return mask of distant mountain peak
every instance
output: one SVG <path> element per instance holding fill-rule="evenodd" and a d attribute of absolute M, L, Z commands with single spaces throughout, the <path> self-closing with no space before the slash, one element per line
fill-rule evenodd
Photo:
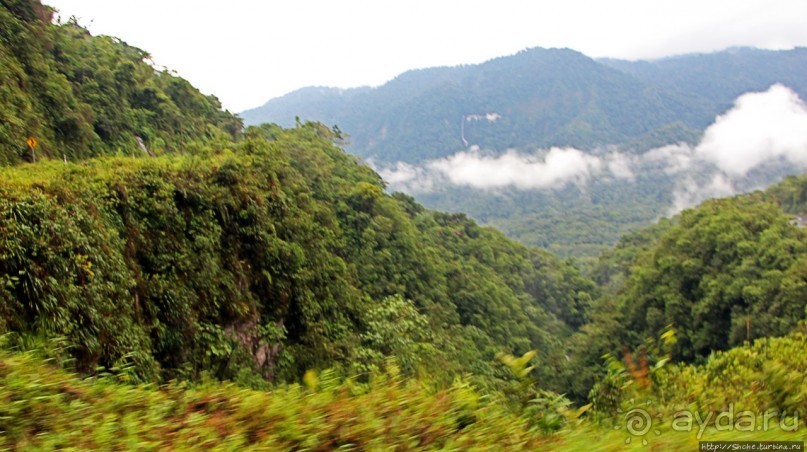
<path fill-rule="evenodd" d="M 807 50 L 775 51 L 738 47 L 714 53 L 685 55 L 651 61 L 627 61 L 615 59 L 593 59 L 573 49 L 532 47 L 508 56 L 497 57 L 478 64 L 408 70 L 379 87 L 355 89 L 320 88 L 314 91 L 300 90 L 269 101 L 262 107 L 241 113 L 247 123 L 273 122 L 287 126 L 292 125 L 295 117 L 337 125 L 351 136 L 351 152 L 378 162 L 419 161 L 447 156 L 469 143 L 491 150 L 560 146 L 573 146 L 584 150 L 612 144 L 639 150 L 681 141 L 691 142 L 743 92 L 766 89 L 773 83 L 784 83 L 807 99 L 807 83 L 802 76 L 807 70 Z M 478 121 L 467 124 L 462 120 L 466 115 L 497 112 L 502 118 L 494 122 Z"/>

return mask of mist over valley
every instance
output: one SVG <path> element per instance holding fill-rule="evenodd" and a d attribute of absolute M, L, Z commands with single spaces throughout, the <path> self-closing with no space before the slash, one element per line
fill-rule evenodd
<path fill-rule="evenodd" d="M 714 197 L 724 197 L 764 188 L 785 176 L 806 170 L 805 98 L 807 85 L 797 74 L 807 72 L 807 48 L 779 51 L 738 48 L 707 54 L 693 54 L 647 61 L 594 60 L 572 50 L 536 48 L 476 65 L 425 69 L 407 72 L 381 87 L 356 89 L 306 88 L 269 101 L 262 107 L 242 113 L 247 122 L 270 121 L 290 126 L 296 118 L 317 120 L 336 125 L 349 136 L 347 150 L 362 157 L 384 177 L 389 190 L 410 193 L 430 208 L 465 213 L 484 223 L 494 225 L 525 244 L 542 246 L 565 256 L 593 258 L 628 232 Z M 576 232 L 587 223 L 593 225 L 589 234 L 569 234 L 564 219 L 574 219 Z"/>

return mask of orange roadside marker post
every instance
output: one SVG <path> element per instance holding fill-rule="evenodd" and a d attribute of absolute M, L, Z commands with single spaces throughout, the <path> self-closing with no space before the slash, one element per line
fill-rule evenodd
<path fill-rule="evenodd" d="M 37 147 L 38 143 L 36 139 L 32 136 L 29 136 L 28 141 L 27 139 L 27 144 L 30 150 L 31 150 L 33 163 L 35 163 L 36 162 L 35 151 L 36 146 Z"/>

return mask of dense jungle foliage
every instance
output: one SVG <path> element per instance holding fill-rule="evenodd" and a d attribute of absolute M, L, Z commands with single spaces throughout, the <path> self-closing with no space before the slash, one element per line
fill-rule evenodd
<path fill-rule="evenodd" d="M 781 207 L 798 212 L 807 182 L 807 176 L 789 178 L 766 191 L 727 199 L 711 200 L 674 218 L 624 237 L 616 247 L 602 256 L 592 275 L 604 295 L 592 305 L 591 322 L 573 339 L 575 351 L 571 368 L 585 370 L 573 373 L 569 393 L 582 400 L 605 371 L 601 358 L 606 353 L 621 355 L 626 346 L 632 349 L 645 348 L 671 327 L 678 338 L 668 352 L 674 361 L 702 363 L 712 352 L 742 345 L 757 338 L 786 335 L 804 319 L 807 305 L 807 238 L 804 231 Z"/>
<path fill-rule="evenodd" d="M 416 193 L 417 200 L 430 208 L 450 212 L 461 211 L 482 224 L 495 227 L 509 237 L 527 245 L 545 249 L 559 256 L 574 258 L 583 270 L 587 270 L 596 263 L 600 255 L 614 246 L 624 235 L 649 226 L 663 216 L 668 215 L 673 199 L 674 179 L 662 171 L 649 171 L 637 174 L 632 181 L 604 180 L 590 180 L 582 187 L 575 184 L 544 190 L 479 190 L 466 187 L 442 187 L 430 192 Z"/>
<path fill-rule="evenodd" d="M 10 28 L 0 30 L 2 55 L 19 77 L 3 75 L 3 166 L 0 170 L 0 448 L 157 449 L 174 448 L 355 449 L 621 449 L 634 446 L 691 451 L 699 439 L 803 440 L 806 360 L 807 237 L 793 217 L 807 214 L 807 176 L 792 177 L 764 192 L 712 201 L 624 237 L 591 267 L 591 278 L 547 251 L 518 244 L 462 215 L 427 210 L 406 194 L 388 194 L 378 174 L 342 150 L 340 130 L 309 121 L 287 130 L 270 123 L 241 130 L 239 121 L 181 79 L 147 65 L 144 54 L 112 38 L 91 36 L 74 22 L 50 24 L 51 11 L 36 1 L 2 1 L 0 17 Z M 124 54 L 142 78 L 128 87 L 149 86 L 160 100 L 157 110 L 138 106 L 99 74 L 125 66 Z M 85 112 L 77 135 L 63 134 L 57 126 L 75 108 Z M 639 406 L 651 417 L 652 427 L 640 434 L 625 428 Z M 728 410 L 745 420 L 726 430 L 719 419 Z M 36 162 L 25 141 L 31 132 L 41 137 Z M 25 66 L 19 49 L 38 52 L 39 63 Z M 767 416 L 775 421 L 770 429 L 747 429 Z M 686 430 L 684 413 L 697 413 L 698 423 Z M 107 101 L 86 95 L 108 88 Z M 67 91 L 38 91 L 51 82 Z M 68 104 L 47 104 L 46 92 Z M 101 118 L 121 119 L 109 130 Z M 171 98 L 171 86 L 187 89 Z"/>
<path fill-rule="evenodd" d="M 156 70 L 147 53 L 109 36 L 94 37 L 72 19 L 62 24 L 52 24 L 54 11 L 38 2 L 27 0 L 3 0 L 0 4 L 0 150 L 0 165 L 51 157 L 73 161 L 94 156 L 114 154 L 158 154 L 191 150 L 203 143 L 230 140 L 242 130 L 241 118 L 222 110 L 216 97 L 203 95 L 187 81 L 172 74 L 167 70 Z M 26 143 L 30 136 L 39 141 L 36 149 L 30 149 Z"/>
<path fill-rule="evenodd" d="M 335 146 L 339 134 L 312 123 L 287 131 L 271 126 L 249 129 L 243 138 L 240 121 L 180 78 L 153 68 L 146 53 L 110 37 L 93 37 L 73 20 L 52 24 L 54 12 L 37 1 L 17 0 L 2 3 L 4 76 L 2 149 L 5 163 L 56 159 L 2 170 L 2 252 L 2 330 L 14 333 L 12 342 L 25 343 L 35 337 L 63 337 L 79 372 L 125 365 L 138 380 L 197 379 L 203 374 L 252 382 L 294 380 L 309 368 L 342 367 L 351 372 L 366 372 L 393 354 L 408 374 L 423 367 L 492 376 L 491 358 L 503 351 L 522 353 L 537 347 L 548 361 L 561 362 L 562 339 L 583 324 L 596 288 L 569 265 L 544 252 L 514 244 L 493 230 L 481 228 L 463 216 L 428 212 L 404 195 L 387 196 L 377 175 Z M 102 160 L 80 160 L 107 153 L 116 157 Z M 145 158 L 157 154 L 185 154 L 181 157 Z M 36 147 L 26 146 L 29 135 L 39 140 Z"/>
<path fill-rule="evenodd" d="M 587 321 L 588 307 L 597 289 L 574 268 L 544 252 L 528 249 L 461 216 L 425 211 L 408 197 L 385 195 L 379 177 L 333 144 L 330 130 L 311 124 L 286 131 L 270 126 L 246 130 L 246 138 L 229 150 L 205 157 L 111 158 L 70 165 L 58 161 L 2 170 L 0 178 L 0 264 L 3 329 L 25 336 L 65 336 L 80 371 L 131 363 L 139 379 L 197 378 L 205 371 L 217 378 L 236 378 L 253 373 L 274 380 L 296 380 L 306 369 L 345 365 L 354 373 L 371 369 L 386 356 L 395 355 L 410 374 L 420 366 L 493 375 L 487 363 L 500 351 L 520 354 L 538 348 L 546 362 L 560 361 L 563 338 Z"/>

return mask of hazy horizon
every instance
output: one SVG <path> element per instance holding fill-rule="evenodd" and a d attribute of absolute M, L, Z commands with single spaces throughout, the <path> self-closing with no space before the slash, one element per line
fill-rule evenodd
<path fill-rule="evenodd" d="M 259 106 L 271 99 L 310 85 L 346 88 L 380 85 L 408 70 L 440 66 L 472 65 L 534 47 L 573 49 L 593 58 L 647 60 L 692 53 L 706 53 L 734 47 L 749 47 L 780 50 L 807 45 L 807 2 L 790 0 L 733 2 L 660 1 L 651 4 L 637 0 L 622 0 L 605 4 L 576 1 L 562 2 L 523 2 L 508 0 L 494 4 L 480 1 L 424 3 L 346 1 L 338 4 L 320 1 L 275 4 L 245 0 L 236 0 L 226 7 L 200 2 L 178 1 L 105 2 L 98 0 L 46 0 L 65 21 L 73 15 L 93 33 L 111 35 L 150 53 L 157 64 L 176 71 L 207 94 L 215 94 L 229 110 L 238 112 Z"/>

